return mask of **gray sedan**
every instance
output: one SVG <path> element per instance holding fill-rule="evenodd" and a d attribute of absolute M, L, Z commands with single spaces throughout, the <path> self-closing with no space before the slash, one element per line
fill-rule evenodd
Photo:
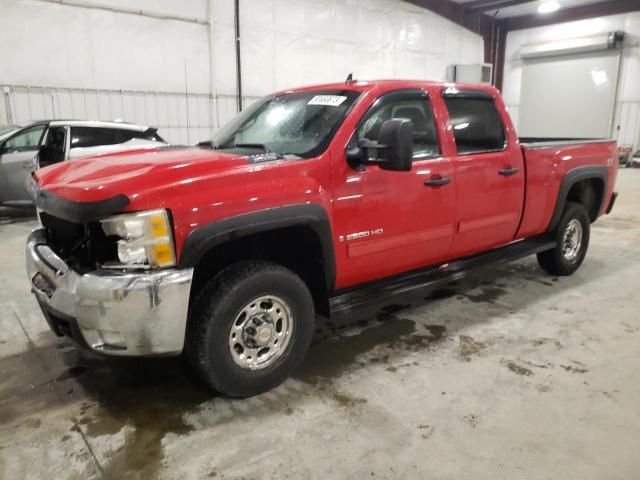
<path fill-rule="evenodd" d="M 35 169 L 77 157 L 90 156 L 141 148 L 151 148 L 168 145 L 157 133 L 157 129 L 144 126 L 118 122 L 80 121 L 55 120 L 38 122 L 13 131 L 0 137 L 0 205 L 11 206 L 27 206 L 32 204 L 24 186 L 27 176 Z"/>

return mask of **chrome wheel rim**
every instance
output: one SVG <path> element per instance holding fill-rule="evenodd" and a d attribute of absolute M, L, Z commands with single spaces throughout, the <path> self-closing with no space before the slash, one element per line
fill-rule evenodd
<path fill-rule="evenodd" d="M 273 364 L 281 356 L 288 346 L 292 335 L 294 324 L 290 308 L 284 300 L 276 296 L 270 295 L 264 295 L 256 298 L 244 306 L 235 317 L 229 333 L 229 345 L 231 356 L 236 365 L 244 369 L 257 370 L 266 368 Z"/>
<path fill-rule="evenodd" d="M 563 257 L 568 261 L 572 262 L 576 260 L 579 254 L 582 243 L 583 235 L 583 228 L 581 223 L 576 219 L 572 219 L 568 223 L 563 236 L 562 249 Z"/>

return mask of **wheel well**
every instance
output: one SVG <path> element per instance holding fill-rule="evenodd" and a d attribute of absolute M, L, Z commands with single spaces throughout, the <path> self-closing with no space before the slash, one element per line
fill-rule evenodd
<path fill-rule="evenodd" d="M 599 178 L 590 178 L 576 182 L 570 189 L 567 196 L 567 201 L 570 201 L 582 204 L 585 208 L 588 214 L 591 222 L 595 221 L 599 212 L 601 206 L 604 193 L 604 182 Z"/>
<path fill-rule="evenodd" d="M 299 275 L 308 286 L 314 300 L 316 311 L 324 315 L 329 315 L 329 306 L 322 247 L 318 236 L 311 228 L 303 226 L 293 226 L 258 233 L 234 239 L 214 247 L 205 254 L 195 267 L 191 292 L 191 299 L 211 277 L 226 267 L 238 262 L 248 260 L 261 260 L 270 261 L 285 266 Z"/>

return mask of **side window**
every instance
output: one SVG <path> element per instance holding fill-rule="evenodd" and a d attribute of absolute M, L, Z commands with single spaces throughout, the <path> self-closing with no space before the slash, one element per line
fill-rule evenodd
<path fill-rule="evenodd" d="M 71 148 L 82 148 L 116 144 L 120 143 L 117 133 L 117 130 L 107 128 L 89 127 L 71 127 Z"/>
<path fill-rule="evenodd" d="M 454 133 L 457 150 L 459 155 L 496 151 L 504 149 L 506 144 L 505 135 L 501 119 L 492 98 L 445 97 L 445 101 L 449 114 Z"/>
<path fill-rule="evenodd" d="M 2 149 L 3 153 L 17 152 L 34 151 L 38 149 L 42 135 L 45 129 L 46 125 L 37 125 L 21 132 L 12 137 L 5 142 Z"/>
<path fill-rule="evenodd" d="M 387 120 L 398 118 L 408 119 L 412 121 L 414 130 L 413 137 L 413 158 L 418 159 L 436 156 L 440 153 L 432 108 L 426 95 L 419 92 L 392 92 L 379 98 L 365 115 L 361 121 L 357 131 L 358 140 L 366 140 L 376 141 L 383 123 Z"/>

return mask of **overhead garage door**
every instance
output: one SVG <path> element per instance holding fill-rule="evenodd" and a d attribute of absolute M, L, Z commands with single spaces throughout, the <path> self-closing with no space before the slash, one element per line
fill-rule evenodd
<path fill-rule="evenodd" d="M 577 48 L 554 51 L 549 49 L 536 51 L 529 50 L 528 55 L 523 55 L 523 68 L 521 92 L 521 106 L 519 114 L 519 133 L 525 137 L 562 137 L 585 138 L 604 138 L 611 137 L 620 62 L 620 48 L 607 48 L 605 42 L 603 48 L 585 53 L 566 53 L 581 51 Z"/>

